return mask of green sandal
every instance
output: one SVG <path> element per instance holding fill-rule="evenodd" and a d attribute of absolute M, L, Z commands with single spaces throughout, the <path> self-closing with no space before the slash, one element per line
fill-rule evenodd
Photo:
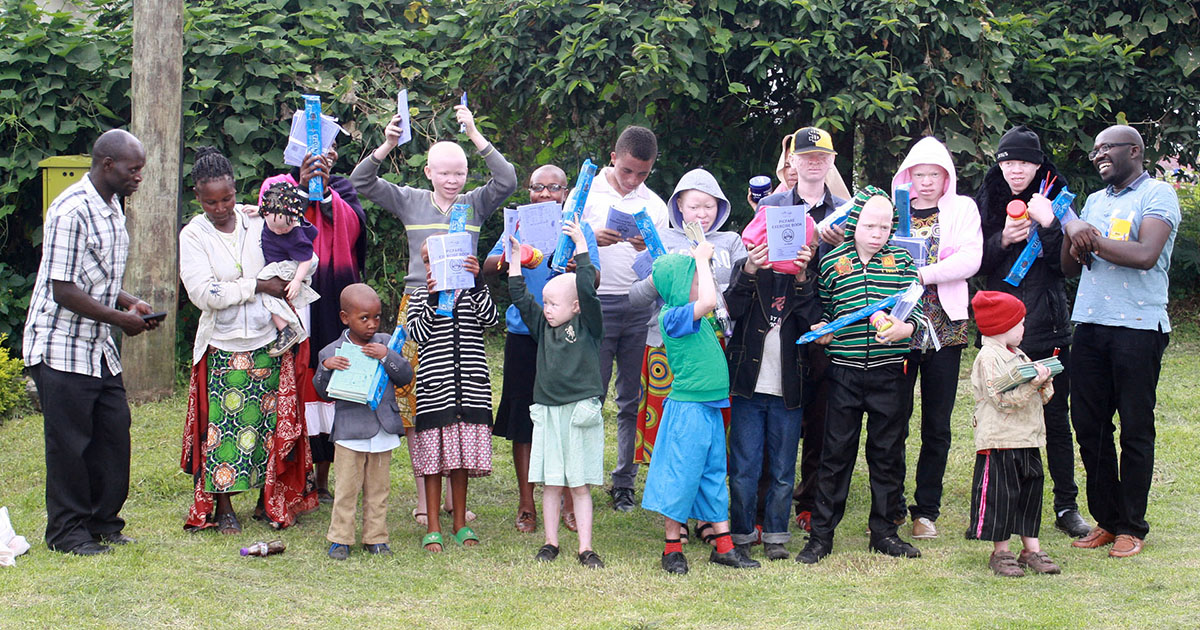
<path fill-rule="evenodd" d="M 468 526 L 463 526 L 453 537 L 460 546 L 465 546 L 466 541 L 474 541 L 478 544 L 480 540 L 476 533 Z"/>
<path fill-rule="evenodd" d="M 432 553 L 436 553 L 444 550 L 443 538 L 440 531 L 428 532 L 422 539 L 421 544 L 424 549 Z M 437 544 L 439 548 L 436 552 L 428 548 L 429 545 Z"/>

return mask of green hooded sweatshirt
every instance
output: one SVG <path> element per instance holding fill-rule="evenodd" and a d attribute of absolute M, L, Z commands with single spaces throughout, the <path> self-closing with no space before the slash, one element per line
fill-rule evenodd
<path fill-rule="evenodd" d="M 729 398 L 729 377 L 724 353 L 718 341 L 715 329 L 708 317 L 702 318 L 695 333 L 672 338 L 663 327 L 664 316 L 672 308 L 691 305 L 690 294 L 696 266 L 694 258 L 683 254 L 664 254 L 654 261 L 652 276 L 654 285 L 666 304 L 659 313 L 659 324 L 667 355 L 668 364 L 674 376 L 668 399 L 693 402 L 711 402 Z"/>

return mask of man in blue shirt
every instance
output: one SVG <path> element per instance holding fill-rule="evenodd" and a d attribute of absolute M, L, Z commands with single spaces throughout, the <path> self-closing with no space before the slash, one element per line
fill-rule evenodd
<path fill-rule="evenodd" d="M 1098 548 L 1112 543 L 1111 557 L 1128 557 L 1141 552 L 1149 526 L 1145 518 L 1153 470 L 1155 436 L 1154 409 L 1162 356 L 1169 341 L 1170 324 L 1166 310 L 1170 259 L 1181 215 L 1176 193 L 1170 185 L 1150 177 L 1143 167 L 1144 143 L 1140 134 L 1129 126 L 1110 126 L 1098 135 L 1089 156 L 1107 187 L 1089 195 L 1079 219 L 1066 223 L 1061 259 L 1064 275 L 1081 274 L 1072 319 L 1076 324 L 1072 363 L 1072 417 L 1086 474 L 1089 508 L 1098 525 L 1086 536 L 1071 544 L 1081 548 Z M 1120 460 L 1114 444 L 1114 412 L 1120 414 Z"/>

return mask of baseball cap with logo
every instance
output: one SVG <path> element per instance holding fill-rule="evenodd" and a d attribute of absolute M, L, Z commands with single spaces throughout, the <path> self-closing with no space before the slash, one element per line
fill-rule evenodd
<path fill-rule="evenodd" d="M 830 134 L 824 130 L 814 127 L 806 127 L 798 130 L 791 136 L 790 149 L 791 153 L 798 154 L 812 152 L 818 152 L 836 154 Z"/>

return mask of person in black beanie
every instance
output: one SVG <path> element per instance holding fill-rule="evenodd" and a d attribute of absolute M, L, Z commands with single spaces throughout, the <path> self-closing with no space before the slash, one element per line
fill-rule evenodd
<path fill-rule="evenodd" d="M 990 168 L 974 198 L 980 210 L 984 244 L 979 276 L 984 278 L 987 290 L 1007 292 L 1022 300 L 1027 309 L 1026 332 L 1020 349 L 1034 359 L 1057 355 L 1064 366 L 1068 366 L 1071 338 L 1070 315 L 1064 278 L 1058 257 L 1063 237 L 1059 223 L 1050 209 L 1050 202 L 1068 184 L 1043 152 L 1037 134 L 1024 125 L 1017 125 L 1002 135 L 996 155 L 997 164 Z M 1069 370 L 1065 369 L 1053 379 L 1055 395 L 1044 407 L 1047 462 L 1053 485 L 1056 528 L 1075 538 L 1088 534 L 1090 528 L 1078 511 L 1077 501 L 1078 489 L 1074 479 L 1074 444 L 1068 412 L 1070 384 Z M 1044 245 L 1044 254 L 1036 258 L 1023 279 L 1015 286 L 1005 281 L 1034 229 Z M 1016 199 L 1028 205 L 1028 215 L 1020 219 L 1011 218 L 1005 208 Z M 1052 183 L 1044 195 L 1038 193 L 1046 181 Z"/>

